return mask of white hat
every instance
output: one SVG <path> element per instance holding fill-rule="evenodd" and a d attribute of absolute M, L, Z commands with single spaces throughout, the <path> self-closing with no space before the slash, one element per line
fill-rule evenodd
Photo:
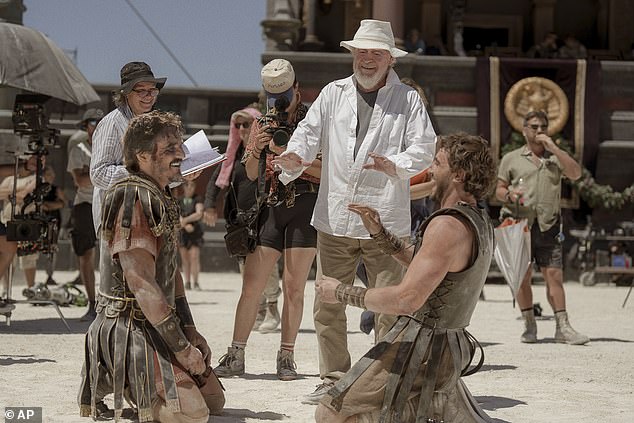
<path fill-rule="evenodd" d="M 262 68 L 261 73 L 262 84 L 267 96 L 267 103 L 268 107 L 272 107 L 276 99 L 282 97 L 286 97 L 291 102 L 293 95 L 293 87 L 295 80 L 295 72 L 290 62 L 284 59 L 273 59 Z"/>
<path fill-rule="evenodd" d="M 383 21 L 367 19 L 361 21 L 359 28 L 355 34 L 353 40 L 345 41 L 341 41 L 340 45 L 348 50 L 357 49 L 380 49 L 389 51 L 392 57 L 401 57 L 407 55 L 406 51 L 396 48 L 393 34 L 390 23 Z"/>

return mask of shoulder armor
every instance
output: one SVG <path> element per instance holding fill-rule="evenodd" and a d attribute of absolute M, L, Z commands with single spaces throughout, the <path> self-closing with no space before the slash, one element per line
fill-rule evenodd
<path fill-rule="evenodd" d="M 139 201 L 149 226 L 154 236 L 160 236 L 168 230 L 172 230 L 178 222 L 178 206 L 172 197 L 163 192 L 152 182 L 138 175 L 131 175 L 110 188 L 105 194 L 102 212 L 102 235 L 107 241 L 112 240 L 114 233 L 114 228 L 119 212 L 123 207 L 123 212 L 120 230 L 123 237 L 127 239 L 130 235 L 130 230 L 135 203 Z"/>

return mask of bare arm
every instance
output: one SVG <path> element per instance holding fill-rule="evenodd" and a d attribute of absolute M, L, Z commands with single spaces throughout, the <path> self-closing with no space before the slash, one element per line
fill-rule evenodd
<path fill-rule="evenodd" d="M 90 170 L 88 166 L 85 166 L 81 168 L 73 169 L 71 172 L 74 182 L 77 187 L 87 188 L 88 187 L 92 187 L 92 183 L 90 179 Z"/>
<path fill-rule="evenodd" d="M 203 203 L 196 203 L 194 213 L 191 214 L 185 217 L 181 217 L 181 225 L 183 225 L 196 222 L 202 219 L 204 211 L 204 207 Z"/>
<path fill-rule="evenodd" d="M 143 313 L 151 324 L 155 326 L 161 322 L 172 313 L 172 309 L 167 302 L 166 298 L 155 280 L 155 261 L 153 256 L 146 250 L 138 248 L 137 249 L 122 251 L 118 253 L 119 258 L 128 287 L 134 295 Z M 191 345 L 185 349 L 174 354 L 178 362 L 182 364 L 191 374 L 202 374 L 206 369 L 203 355 L 199 349 Z"/>
<path fill-rule="evenodd" d="M 259 171 L 259 163 L 261 155 L 264 154 L 264 148 L 272 144 L 272 135 L 266 131 L 269 125 L 261 126 L 256 122 L 253 126 L 253 128 L 250 133 L 247 147 L 245 151 L 245 156 L 243 162 L 245 165 L 247 176 L 250 180 L 254 181 L 258 179 Z"/>
<path fill-rule="evenodd" d="M 65 197 L 61 189 L 56 189 L 56 199 L 52 201 L 45 201 L 43 204 L 43 210 L 48 212 L 64 208 L 66 202 Z"/>
<path fill-rule="evenodd" d="M 538 134 L 535 140 L 541 141 L 545 149 L 557 157 L 562 166 L 563 173 L 569 180 L 575 181 L 580 178 L 582 174 L 580 165 L 568 153 L 561 149 L 554 143 L 552 139 L 545 134 Z"/>
<path fill-rule="evenodd" d="M 0 180 L 1 180 L 6 177 L 14 174 L 15 167 L 16 166 L 7 164 L 8 165 L 0 165 Z"/>
<path fill-rule="evenodd" d="M 317 178 L 321 178 L 321 165 L 322 163 L 320 159 L 315 159 L 311 164 L 304 172 L 309 175 Z"/>
<path fill-rule="evenodd" d="M 410 186 L 410 200 L 415 200 L 419 199 L 424 198 L 430 195 L 435 185 L 435 181 L 430 181 L 428 182 L 424 182 L 414 185 Z"/>
<path fill-rule="evenodd" d="M 502 179 L 498 179 L 497 182 L 495 194 L 498 200 L 504 203 L 513 203 L 517 201 L 521 198 L 522 193 L 510 186 L 510 184 Z"/>
<path fill-rule="evenodd" d="M 348 209 L 360 216 L 362 222 L 370 235 L 375 236 L 384 229 L 377 211 L 370 207 L 364 205 L 352 203 L 348 205 Z M 391 255 L 392 257 L 405 267 L 408 267 L 413 257 L 414 246 L 411 245 Z"/>

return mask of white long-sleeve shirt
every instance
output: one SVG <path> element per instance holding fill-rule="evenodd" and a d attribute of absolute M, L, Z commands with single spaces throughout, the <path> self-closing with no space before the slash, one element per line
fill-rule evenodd
<path fill-rule="evenodd" d="M 390 69 L 385 86 L 379 89 L 367 133 L 355 158 L 354 151 L 356 140 L 357 112 L 357 93 L 353 76 L 332 82 L 324 88 L 294 132 L 284 154 L 295 153 L 306 161 L 313 161 L 320 150 L 323 154 L 320 187 L 311 223 L 318 230 L 332 235 L 363 239 L 370 238 L 359 216 L 347 210 L 349 203 L 360 203 L 377 209 L 386 228 L 401 237 L 410 235 L 410 211 L 409 178 L 430 165 L 433 158 L 435 146 L 435 133 L 428 115 L 418 93 L 411 87 L 400 82 L 396 73 Z M 389 177 L 385 173 L 361 168 L 364 164 L 372 160 L 368 155 L 371 151 L 389 158 L 396 166 L 396 177 Z M 283 171 L 279 178 L 285 184 L 297 178 L 303 169 L 296 172 Z"/>
<path fill-rule="evenodd" d="M 93 135 L 92 153 L 90 165 L 90 178 L 94 187 L 92 207 L 93 219 L 96 233 L 98 234 L 101 221 L 101 211 L 103 198 L 110 185 L 128 176 L 128 172 L 123 163 L 123 137 L 133 115 L 129 107 L 125 104 L 106 115 L 98 124 Z"/>

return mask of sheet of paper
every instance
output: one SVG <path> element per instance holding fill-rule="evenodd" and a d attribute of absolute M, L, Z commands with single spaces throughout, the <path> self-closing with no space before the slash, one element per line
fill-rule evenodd
<path fill-rule="evenodd" d="M 200 130 L 185 141 L 183 146 L 186 156 L 181 165 L 181 175 L 187 175 L 217 164 L 225 160 L 226 158 L 224 154 L 219 153 L 217 149 L 211 147 L 207 137 L 203 130 Z"/>

